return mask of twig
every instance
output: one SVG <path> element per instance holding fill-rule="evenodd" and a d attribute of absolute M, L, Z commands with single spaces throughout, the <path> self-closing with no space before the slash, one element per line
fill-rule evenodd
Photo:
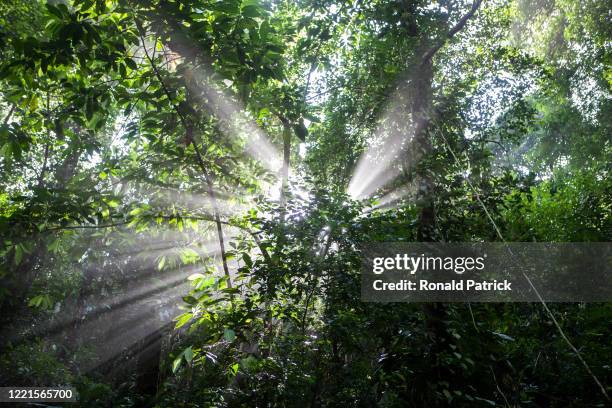
<path fill-rule="evenodd" d="M 501 395 L 503 398 L 505 402 L 507 407 L 511 408 L 511 406 L 508 401 L 504 393 L 501 389 L 498 383 L 493 369 L 491 368 L 493 367 L 489 367 L 491 372 L 492 373 L 495 384 L 498 391 Z"/>
<path fill-rule="evenodd" d="M 478 332 L 479 332 L 472 309 L 471 304 L 472 303 L 468 302 L 468 307 L 471 317 L 471 321 L 472 319 L 473 326 L 477 333 Z"/>

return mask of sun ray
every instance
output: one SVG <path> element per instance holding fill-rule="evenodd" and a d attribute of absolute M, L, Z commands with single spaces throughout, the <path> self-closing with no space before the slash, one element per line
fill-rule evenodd
<path fill-rule="evenodd" d="M 104 293 L 98 293 L 92 298 L 85 299 L 86 305 L 84 310 L 77 312 L 73 309 L 65 311 L 52 321 L 45 325 L 41 324 L 29 331 L 26 337 L 22 338 L 18 330 L 12 333 L 10 341 L 16 343 L 34 336 L 44 336 L 48 338 L 55 338 L 59 341 L 61 336 L 65 336 L 67 332 L 85 330 L 85 326 L 101 316 L 119 315 L 129 307 L 157 296 L 173 288 L 183 285 L 182 289 L 178 290 L 180 295 L 188 285 L 187 277 L 197 270 L 196 265 L 188 268 L 177 268 L 164 274 L 164 277 L 156 282 L 151 282 L 147 279 L 142 277 L 136 280 L 136 285 L 124 292 L 115 295 L 108 300 Z M 77 324 L 85 320 L 85 325 Z M 153 270 L 149 269 L 149 274 L 153 274 Z M 181 300 L 178 294 L 176 299 Z M 80 308 L 83 305 L 76 305 Z"/>
<path fill-rule="evenodd" d="M 272 173 L 278 173 L 282 165 L 282 157 L 279 151 L 270 141 L 266 134 L 249 115 L 240 102 L 236 100 L 219 86 L 213 85 L 211 79 L 213 75 L 213 69 L 203 63 L 191 67 L 188 74 L 193 80 L 187 81 L 187 85 L 196 97 L 212 111 L 219 118 L 218 125 L 221 131 L 235 141 L 240 140 L 244 145 L 245 152 Z M 177 38 L 176 43 L 185 50 L 192 48 L 181 43 Z M 225 79 L 224 84 L 231 86 L 231 81 Z M 177 52 L 177 56 L 185 60 L 184 56 Z M 240 139 L 239 135 L 246 135 Z"/>
<path fill-rule="evenodd" d="M 407 113 L 404 108 L 406 104 L 405 89 L 401 86 L 397 86 L 379 122 L 369 141 L 368 145 L 360 157 L 354 170 L 347 191 L 353 199 L 366 199 L 372 196 L 378 190 L 396 179 L 410 164 L 407 160 L 407 154 L 412 144 L 414 130 L 407 117 Z"/>
<path fill-rule="evenodd" d="M 399 201 L 407 198 L 412 199 L 415 197 L 416 191 L 412 185 L 405 185 L 407 186 L 402 186 L 387 193 L 378 199 L 376 204 L 367 210 L 366 212 L 370 212 L 375 210 L 396 208 Z"/>

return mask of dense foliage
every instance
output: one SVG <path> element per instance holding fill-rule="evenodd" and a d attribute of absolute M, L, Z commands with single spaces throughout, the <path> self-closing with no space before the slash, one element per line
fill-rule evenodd
<path fill-rule="evenodd" d="M 611 381 L 610 304 L 451 304 L 367 303 L 360 301 L 361 241 L 413 241 L 478 242 L 500 241 L 591 242 L 612 238 L 611 125 L 611 5 L 606 0 L 437 0 L 7 0 L 0 6 L 0 386 L 75 386 L 82 407 L 335 406 L 524 406 L 528 407 L 607 406 Z"/>

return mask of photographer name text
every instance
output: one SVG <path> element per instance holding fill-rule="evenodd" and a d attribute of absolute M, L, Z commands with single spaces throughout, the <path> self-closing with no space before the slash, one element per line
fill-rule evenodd
<path fill-rule="evenodd" d="M 395 282 L 385 282 L 382 280 L 374 280 L 372 284 L 374 290 L 379 291 L 512 291 L 511 287 L 512 283 L 507 280 L 499 281 L 495 280 L 489 281 L 478 281 L 469 279 L 465 280 L 453 280 L 446 282 L 434 282 L 422 279 L 418 281 L 402 280 Z"/>

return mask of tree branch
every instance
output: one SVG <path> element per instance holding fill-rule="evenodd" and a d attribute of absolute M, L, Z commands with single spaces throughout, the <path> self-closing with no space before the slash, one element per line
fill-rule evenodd
<path fill-rule="evenodd" d="M 460 31 L 461 31 L 467 22 L 476 12 L 480 6 L 483 0 L 474 0 L 472 5 L 469 11 L 458 21 L 456 25 L 451 28 L 443 39 L 435 45 L 428 50 L 424 55 L 421 64 L 423 65 L 427 63 L 442 47 Z"/>
<path fill-rule="evenodd" d="M 8 113 L 4 119 L 3 121 L 3 125 L 6 125 L 10 119 L 15 109 L 15 104 L 12 104 L 12 105 Z"/>
<path fill-rule="evenodd" d="M 82 229 L 97 229 L 110 228 L 125 225 L 131 222 L 131 220 L 128 220 L 115 223 L 98 225 L 93 224 L 91 225 L 84 225 L 62 226 L 54 227 L 45 229 L 46 232 L 51 231 L 69 230 Z"/>

